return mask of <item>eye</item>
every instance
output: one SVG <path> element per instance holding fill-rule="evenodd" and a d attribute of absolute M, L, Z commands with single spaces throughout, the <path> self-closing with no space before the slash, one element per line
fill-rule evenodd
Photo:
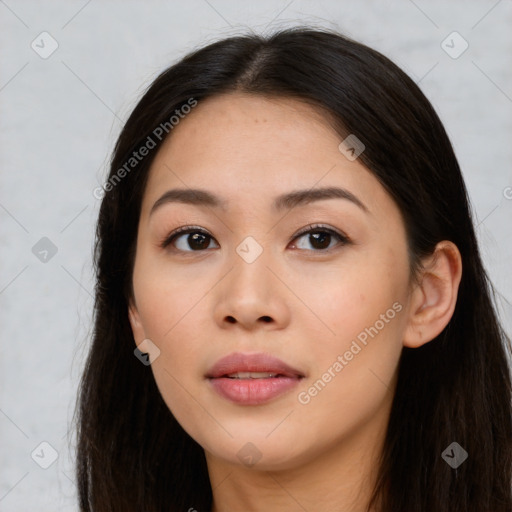
<path fill-rule="evenodd" d="M 179 228 L 173 232 L 161 243 L 161 247 L 165 248 L 172 243 L 178 250 L 185 252 L 192 252 L 204 250 L 209 247 L 209 240 L 214 240 L 212 236 L 208 234 L 205 230 L 196 226 L 186 226 Z M 188 235 L 183 241 L 179 240 L 186 235 Z M 177 239 L 179 243 L 174 243 Z"/>
<path fill-rule="evenodd" d="M 333 229 L 320 225 L 312 225 L 305 229 L 295 236 L 294 240 L 302 238 L 306 239 L 314 249 L 310 249 L 303 246 L 307 244 L 307 242 L 298 248 L 309 250 L 313 250 L 315 252 L 326 252 L 333 248 L 336 244 L 334 246 L 330 246 L 330 242 L 332 242 L 333 237 L 337 238 L 339 242 L 338 245 L 345 245 L 350 242 L 349 238 Z M 305 238 L 307 234 L 309 238 Z"/>
<path fill-rule="evenodd" d="M 184 252 L 200 252 L 209 248 L 210 243 L 214 239 L 208 232 L 201 228 L 196 226 L 183 226 L 172 232 L 160 245 L 163 249 L 172 244 L 178 250 Z M 315 252 L 326 252 L 332 249 L 331 243 L 334 238 L 338 239 L 338 245 L 346 245 L 350 242 L 349 238 L 333 229 L 320 225 L 312 225 L 297 234 L 292 240 L 300 239 L 309 236 L 309 241 L 313 249 L 295 244 L 294 245 L 300 249 L 312 250 Z"/>

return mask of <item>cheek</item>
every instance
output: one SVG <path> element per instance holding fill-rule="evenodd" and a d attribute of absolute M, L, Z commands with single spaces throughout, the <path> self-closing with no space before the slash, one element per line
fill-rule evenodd
<path fill-rule="evenodd" d="M 188 386 L 187 382 L 200 378 L 198 364 L 205 344 L 204 333 L 209 331 L 206 326 L 202 326 L 197 313 L 201 306 L 196 299 L 190 301 L 182 296 L 169 293 L 160 294 L 151 292 L 148 299 L 139 310 L 147 338 L 151 339 L 158 347 L 161 355 L 152 363 L 152 368 L 159 387 L 164 396 L 182 396 L 180 384 Z M 204 334 L 201 339 L 200 332 Z"/>
<path fill-rule="evenodd" d="M 162 261 L 145 259 L 143 253 L 139 253 L 134 270 L 133 281 L 138 311 L 144 331 L 145 337 L 150 339 L 159 349 L 159 355 L 150 366 L 161 395 L 167 406 L 176 417 L 185 418 L 194 413 L 193 402 L 185 390 L 191 390 L 190 382 L 199 376 L 198 363 L 201 346 L 196 346 L 196 341 L 199 343 L 196 333 L 202 329 L 198 326 L 198 312 L 201 307 L 201 298 L 206 293 L 200 281 L 167 265 Z"/>
<path fill-rule="evenodd" d="M 308 292 L 308 298 L 312 299 L 311 308 L 329 329 L 323 328 L 322 342 L 311 345 L 311 374 L 308 384 L 315 389 L 305 388 L 308 395 L 320 408 L 343 404 L 351 409 L 359 409 L 377 404 L 383 397 L 392 383 L 402 348 L 402 335 L 407 285 L 407 264 L 401 253 L 389 252 L 379 252 L 381 258 L 362 257 L 343 273 L 328 280 L 326 285 Z"/>
<path fill-rule="evenodd" d="M 205 296 L 214 283 L 210 283 L 211 279 L 202 279 L 196 270 L 182 266 L 173 266 L 163 257 L 149 257 L 142 251 L 138 254 L 133 277 L 134 289 L 140 320 L 144 328 L 145 336 L 158 346 L 161 353 L 152 365 L 158 385 L 165 385 L 164 399 L 167 395 L 179 395 L 180 385 L 172 377 L 178 378 L 180 383 L 185 379 L 196 378 L 198 356 L 204 348 L 201 343 L 205 344 L 204 333 L 211 332 L 211 326 L 204 325 L 204 316 L 201 311 L 205 304 Z M 199 333 L 203 333 L 202 340 Z"/>
<path fill-rule="evenodd" d="M 200 306 L 201 299 L 214 284 L 211 277 L 206 276 L 202 278 L 195 265 L 178 265 L 170 263 L 164 255 L 153 256 L 145 254 L 143 250 L 138 254 L 134 270 L 133 281 L 134 291 L 141 320 L 147 337 L 158 343 L 166 344 L 170 338 L 174 336 L 182 324 L 187 322 L 190 316 L 194 316 L 196 307 Z"/>
<path fill-rule="evenodd" d="M 325 309 L 326 321 L 335 333 L 323 335 L 321 343 L 311 346 L 309 359 L 311 368 L 309 377 L 300 390 L 297 399 L 301 413 L 307 415 L 310 435 L 321 429 L 326 441 L 338 439 L 341 431 L 348 436 L 373 419 L 386 417 L 383 413 L 391 404 L 397 367 L 402 349 L 401 338 L 401 313 L 404 309 L 401 302 L 388 289 L 375 294 L 375 287 L 367 285 L 363 290 L 360 285 L 352 289 L 346 288 L 332 295 L 332 305 Z"/>
<path fill-rule="evenodd" d="M 393 275 L 389 268 L 377 262 L 368 262 L 361 259 L 359 263 L 346 268 L 326 278 L 324 276 L 322 285 L 307 282 L 303 285 L 301 293 L 307 297 L 308 304 L 315 315 L 310 315 L 310 323 L 317 322 L 323 330 L 325 343 L 321 345 L 342 350 L 344 344 L 355 338 L 378 321 L 378 327 L 382 327 L 381 315 L 385 316 L 385 325 L 389 326 L 388 317 L 395 318 L 397 311 L 392 309 L 394 302 L 403 302 L 406 278 L 400 270 Z M 322 320 L 323 327 L 318 320 Z"/>
<path fill-rule="evenodd" d="M 190 398 L 196 394 L 196 387 L 202 377 L 197 363 L 204 349 L 204 342 L 197 334 L 201 332 L 209 332 L 198 324 L 196 308 L 201 307 L 198 303 L 199 297 L 192 300 L 179 294 L 170 293 L 163 282 L 159 282 L 158 289 L 154 288 L 146 295 L 147 299 L 139 310 L 145 328 L 146 334 L 158 347 L 160 351 L 159 356 L 151 365 L 155 382 L 164 401 L 169 409 L 179 421 L 187 422 L 187 418 L 195 418 L 198 414 L 196 401 Z"/>
<path fill-rule="evenodd" d="M 329 325 L 334 333 L 324 335 L 321 343 L 311 347 L 311 371 L 309 384 L 320 379 L 317 388 L 319 392 L 328 386 L 331 390 L 323 396 L 327 402 L 336 402 L 342 397 L 350 403 L 359 401 L 376 386 L 380 387 L 389 385 L 394 375 L 402 348 L 400 312 L 404 310 L 401 303 L 390 298 L 378 301 L 374 298 L 366 300 L 362 294 L 357 294 L 354 299 L 345 303 L 346 307 L 333 311 Z M 316 391 L 312 390 L 312 396 Z"/>

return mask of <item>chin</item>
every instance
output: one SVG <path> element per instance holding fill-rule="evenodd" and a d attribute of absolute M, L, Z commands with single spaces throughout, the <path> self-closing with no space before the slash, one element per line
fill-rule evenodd
<path fill-rule="evenodd" d="M 305 446 L 298 436 L 288 434 L 280 438 L 271 439 L 272 435 L 268 438 L 260 432 L 253 435 L 249 432 L 239 432 L 232 431 L 234 438 L 225 439 L 221 444 L 217 438 L 198 443 L 213 457 L 224 460 L 228 464 L 254 471 L 281 471 L 293 469 L 308 460 L 308 450 L 304 450 Z"/>

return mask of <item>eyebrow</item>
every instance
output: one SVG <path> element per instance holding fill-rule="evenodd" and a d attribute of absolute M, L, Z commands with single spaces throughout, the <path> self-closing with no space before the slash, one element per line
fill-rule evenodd
<path fill-rule="evenodd" d="M 276 197 L 273 204 L 274 211 L 278 212 L 284 210 L 288 210 L 298 206 L 302 206 L 316 201 L 328 199 L 342 199 L 347 200 L 356 205 L 365 212 L 370 213 L 365 204 L 352 193 L 345 189 L 337 187 L 327 187 L 325 188 L 293 191 Z M 153 205 L 150 212 L 150 216 L 160 207 L 165 204 L 174 202 L 216 208 L 227 209 L 228 202 L 205 190 L 187 188 L 189 189 L 171 189 L 164 193 Z"/>

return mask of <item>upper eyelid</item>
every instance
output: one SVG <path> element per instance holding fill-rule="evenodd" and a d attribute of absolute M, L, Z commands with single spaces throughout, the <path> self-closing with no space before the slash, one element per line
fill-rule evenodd
<path fill-rule="evenodd" d="M 296 237 L 312 232 L 325 230 L 323 231 L 333 232 L 342 237 L 348 238 L 343 232 L 335 228 L 326 225 L 318 224 L 312 224 L 305 227 L 298 232 L 292 236 Z"/>
<path fill-rule="evenodd" d="M 303 235 L 301 234 L 306 234 L 312 231 L 317 230 L 319 231 L 323 229 L 327 231 L 332 231 L 342 236 L 347 237 L 344 233 L 335 228 L 326 225 L 318 224 L 314 224 L 303 227 L 300 231 L 293 235 L 295 237 Z M 169 234 L 168 238 L 183 234 L 188 234 L 191 232 L 200 232 L 209 236 L 216 238 L 207 230 L 199 226 L 183 226 L 175 230 Z"/>

